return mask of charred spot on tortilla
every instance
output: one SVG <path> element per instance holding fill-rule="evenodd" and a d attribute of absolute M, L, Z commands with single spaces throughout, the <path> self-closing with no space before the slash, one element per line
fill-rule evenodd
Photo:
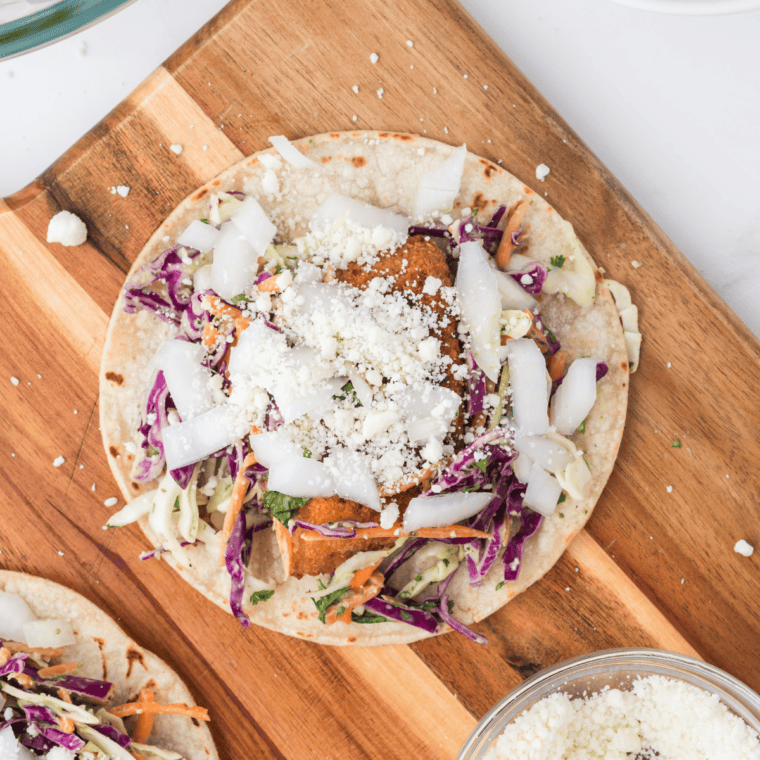
<path fill-rule="evenodd" d="M 115 383 L 117 385 L 121 385 L 124 381 L 124 377 L 120 374 L 112 371 L 108 371 L 105 375 L 106 379 L 111 382 Z"/>
<path fill-rule="evenodd" d="M 162 446 L 163 432 L 187 423 L 173 396 L 147 365 L 168 337 L 200 346 L 213 380 L 212 413 L 238 397 L 246 399 L 237 443 L 220 440 L 212 453 L 167 471 L 164 453 L 140 433 L 132 439 L 139 454 L 132 471 L 122 457 L 109 461 L 122 489 L 135 496 L 134 482 L 154 497 L 139 522 L 155 546 L 172 547 L 165 555 L 182 577 L 239 619 L 328 644 L 402 643 L 449 630 L 449 622 L 474 640 L 481 640 L 466 626 L 485 617 L 545 574 L 587 519 L 613 466 L 625 417 L 627 364 L 621 325 L 610 295 L 597 284 L 594 264 L 568 224 L 542 198 L 509 173 L 486 160 L 423 137 L 386 132 L 325 134 L 292 143 L 310 162 L 304 174 L 297 153 L 273 162 L 271 149 L 235 165 L 184 201 L 140 254 L 124 292 L 126 312 L 114 311 L 103 366 L 128 368 L 123 388 L 101 383 L 101 424 L 106 442 L 127 442 L 139 427 Z M 413 413 L 389 406 L 396 388 L 410 384 L 355 354 L 325 389 L 331 436 L 341 419 L 357 437 L 319 443 L 324 419 L 312 424 L 256 368 L 271 360 L 270 342 L 279 343 L 287 357 L 348 350 L 342 329 L 359 323 L 353 316 L 336 325 L 335 315 L 369 297 L 407 313 L 404 331 L 382 345 L 400 346 L 417 318 L 418 353 L 441 363 L 429 386 L 455 394 L 459 407 L 438 426 L 431 414 L 411 441 Z M 525 433 L 569 467 L 565 474 L 543 458 L 518 481 L 516 461 L 532 462 L 517 449 L 514 384 L 520 373 L 506 373 L 513 349 L 535 340 L 543 347 L 540 372 L 559 345 L 568 358 L 548 393 L 573 396 L 574 379 L 567 374 L 585 352 L 592 334 L 594 354 L 607 373 L 598 382 L 605 388 L 586 417 L 582 448 L 595 453 L 590 467 L 578 467 L 577 424 L 568 435 Z M 376 502 L 357 492 L 292 492 L 292 480 L 277 488 L 277 468 L 263 451 L 253 466 L 246 457 L 267 440 L 295 441 L 294 468 L 327 467 L 335 451 L 345 451 L 378 463 L 390 449 L 399 450 L 371 469 Z M 258 212 L 275 234 L 252 260 L 251 279 L 224 291 L 216 241 L 225 229 L 252 222 Z M 394 240 L 366 255 L 368 236 L 346 256 L 348 238 L 367 234 L 350 228 L 350 200 L 366 203 L 390 222 L 407 217 Z M 425 177 L 458 156 L 465 157 L 458 188 L 434 213 L 417 210 L 417 199 L 425 200 Z M 418 510 L 449 501 L 477 503 L 488 496 L 495 512 L 483 507 L 451 525 L 432 527 L 430 515 L 416 533 L 402 530 Z M 237 196 L 220 200 L 200 248 L 168 249 L 161 237 L 169 230 L 172 246 L 191 220 L 212 217 L 202 191 L 213 187 Z M 535 509 L 527 505 L 526 486 L 533 472 L 554 490 L 560 477 L 571 479 L 562 519 L 545 493 Z M 323 330 L 285 310 L 303 294 L 307 313 L 324 286 L 344 295 L 318 312 Z M 266 488 L 307 500 L 268 528 L 269 512 L 260 510 Z M 472 266 L 480 277 L 500 286 L 495 302 L 466 289 Z M 510 232 L 507 262 L 496 272 L 492 258 L 517 207 L 522 209 Z M 339 199 L 336 214 L 314 227 L 315 213 L 335 193 Z M 468 560 L 455 530 L 475 531 L 477 552 Z M 218 286 L 215 305 L 201 297 L 206 269 Z M 264 388 L 262 413 L 255 412 L 248 385 Z M 145 306 L 160 300 L 172 307 L 149 321 Z M 165 261 L 152 286 L 134 278 Z M 476 334 L 482 329 L 496 333 L 491 355 Z M 320 612 L 314 612 L 317 600 L 335 594 L 338 601 Z M 264 605 L 247 602 L 266 589 L 275 591 Z M 346 462 L 332 465 L 330 478 L 342 477 Z M 246 345 L 251 347 L 245 376 L 239 372 Z M 199 499 L 177 501 L 191 486 Z M 552 255 L 567 261 L 558 271 L 550 263 Z M 469 584 L 468 563 L 476 577 L 489 582 Z M 390 463 L 402 450 L 395 479 Z M 384 579 L 373 594 L 373 571 Z M 159 483 L 166 492 L 166 505 L 157 496 Z M 364 438 L 364 416 L 374 416 Z M 487 553 L 485 535 L 498 548 Z M 451 608 L 443 604 L 442 582 Z"/>
<path fill-rule="evenodd" d="M 135 662 L 139 663 L 147 671 L 144 655 L 134 647 L 130 645 L 126 651 L 126 658 L 128 663 L 127 670 L 127 678 L 130 677 Z"/>
<path fill-rule="evenodd" d="M 111 456 L 115 458 L 119 457 L 119 450 L 116 446 L 112 445 L 110 446 L 109 447 L 109 452 Z"/>

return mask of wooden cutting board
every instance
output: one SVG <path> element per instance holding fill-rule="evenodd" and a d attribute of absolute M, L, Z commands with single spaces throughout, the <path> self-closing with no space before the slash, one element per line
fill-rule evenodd
<path fill-rule="evenodd" d="M 179 668 L 200 702 L 209 707 L 222 758 L 452 758 L 477 721 L 503 695 L 529 675 L 564 658 L 608 647 L 653 646 L 702 656 L 760 690 L 760 550 L 748 559 L 732 551 L 738 538 L 760 547 L 758 342 L 506 57 L 453 0 L 371 2 L 235 0 L 31 186 L 0 203 L 0 291 L 1 481 L 0 566 L 49 577 L 81 592 L 119 620 L 128 633 Z M 98 368 L 107 322 L 126 272 L 151 233 L 180 200 L 227 165 L 265 146 L 269 134 L 294 137 L 354 127 L 419 132 L 495 159 L 537 189 L 571 222 L 598 263 L 632 290 L 644 336 L 641 370 L 632 377 L 629 416 L 618 464 L 587 528 L 543 581 L 475 628 L 491 641 L 483 648 L 453 633 L 417 644 L 375 649 L 325 648 L 260 629 L 248 630 L 175 579 L 166 563 L 137 559 L 149 545 L 136 527 L 106 532 L 101 528 L 114 509 L 103 502 L 119 494 L 109 472 L 97 423 Z M 45 243 L 48 220 L 62 207 L 84 218 L 91 234 L 85 246 L 70 248 Z M 552 170 L 544 183 L 535 181 L 535 167 L 544 161 Z M 125 199 L 109 190 L 119 184 L 132 188 Z"/>

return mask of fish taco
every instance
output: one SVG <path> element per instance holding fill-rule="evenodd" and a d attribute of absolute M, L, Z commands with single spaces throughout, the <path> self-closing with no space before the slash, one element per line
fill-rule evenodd
<path fill-rule="evenodd" d="M 0 757 L 26 760 L 43 757 L 56 760 L 215 760 L 218 756 L 207 725 L 208 711 L 195 705 L 186 686 L 167 664 L 135 643 L 107 615 L 79 594 L 48 580 L 16 572 L 0 571 Z"/>
<path fill-rule="evenodd" d="M 467 151 L 414 135 L 352 131 L 290 141 L 271 137 L 272 147 L 234 165 L 186 199 L 156 231 L 134 264 L 111 318 L 101 372 L 101 427 L 110 464 L 128 505 L 108 522 L 114 528 L 137 520 L 155 548 L 144 556 L 166 560 L 191 585 L 240 620 L 325 644 L 400 644 L 453 629 L 483 644 L 484 638 L 469 628 L 545 574 L 589 517 L 615 462 L 624 425 L 629 375 L 637 360 L 636 312 L 624 287 L 605 280 L 571 228 L 543 199 L 504 169 Z"/>

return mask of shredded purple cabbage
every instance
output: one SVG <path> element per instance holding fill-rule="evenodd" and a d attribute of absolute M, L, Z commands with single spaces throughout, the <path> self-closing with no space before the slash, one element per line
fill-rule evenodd
<path fill-rule="evenodd" d="M 525 542 L 538 531 L 543 519 L 541 515 L 524 507 L 520 514 L 521 527 L 517 532 L 507 543 L 503 557 L 504 567 L 504 581 L 515 581 L 519 576 Z"/>
<path fill-rule="evenodd" d="M 55 727 L 45 725 L 35 724 L 41 736 L 58 745 L 62 746 L 71 752 L 77 753 L 84 748 L 86 742 L 74 733 L 66 733 Z"/>
<path fill-rule="evenodd" d="M 365 608 L 388 619 L 406 623 L 419 628 L 433 634 L 438 632 L 439 625 L 434 615 L 429 612 L 396 602 L 391 603 L 377 595 L 363 604 Z"/>
<path fill-rule="evenodd" d="M 510 276 L 529 294 L 535 295 L 540 293 L 548 274 L 548 270 L 544 264 L 538 261 L 529 263 L 522 270 L 505 272 Z M 529 282 L 524 282 L 522 278 L 528 278 Z"/>
<path fill-rule="evenodd" d="M 229 541 L 225 550 L 225 563 L 231 579 L 230 606 L 232 612 L 240 623 L 245 627 L 250 627 L 250 620 L 248 616 L 243 610 L 243 597 L 245 586 L 245 571 L 250 558 L 251 542 L 247 537 L 245 513 L 241 511 L 236 520 L 231 533 Z"/>
<path fill-rule="evenodd" d="M 8 661 L 4 665 L 0 666 L 0 676 L 6 675 L 10 673 L 23 673 L 25 669 L 25 663 L 28 657 L 27 654 L 20 653 L 10 657 Z"/>
<path fill-rule="evenodd" d="M 486 225 L 487 227 L 496 228 L 503 217 L 507 209 L 507 205 L 501 204 L 496 210 L 491 218 Z"/>
<path fill-rule="evenodd" d="M 330 538 L 355 538 L 357 529 L 373 528 L 378 527 L 378 523 L 374 522 L 360 522 L 352 520 L 341 520 L 336 522 L 323 524 L 315 524 L 303 521 L 295 518 L 290 526 L 289 530 L 292 536 L 298 527 L 308 530 L 312 530 L 317 532 L 321 535 Z"/>
<path fill-rule="evenodd" d="M 476 633 L 457 619 L 449 612 L 448 608 L 449 596 L 444 594 L 441 598 L 441 604 L 437 611 L 443 621 L 448 624 L 451 628 L 455 630 L 469 639 L 480 645 L 487 645 L 488 641 L 485 637 Z"/>
<path fill-rule="evenodd" d="M 123 287 L 124 311 L 130 314 L 142 309 L 150 310 L 167 323 L 179 324 L 182 316 L 190 301 L 191 287 L 181 284 L 185 276 L 182 260 L 178 253 L 181 246 L 174 246 L 161 254 L 154 260 L 142 267 Z M 166 298 L 152 289 L 158 282 L 165 285 L 167 294 Z M 186 248 L 188 257 L 193 258 L 200 252 Z"/>
<path fill-rule="evenodd" d="M 99 725 L 93 725 L 92 728 L 118 744 L 123 748 L 127 748 L 131 743 L 130 737 L 117 730 L 117 729 L 107 724 L 101 724 Z"/>
<path fill-rule="evenodd" d="M 470 364 L 470 371 L 468 377 L 468 384 L 469 390 L 467 414 L 471 417 L 481 413 L 484 408 L 483 404 L 486 393 L 486 380 L 485 375 L 479 368 L 471 352 L 468 352 L 468 364 Z"/>
<path fill-rule="evenodd" d="M 141 446 L 148 454 L 137 464 L 135 479 L 140 482 L 148 482 L 160 477 L 165 464 L 165 456 L 161 432 L 168 424 L 168 412 L 175 407 L 169 395 L 168 387 L 163 372 L 159 370 L 148 395 L 144 418 L 138 430 L 143 437 Z"/>
<path fill-rule="evenodd" d="M 39 705 L 29 705 L 22 707 L 28 722 L 46 722 L 55 725 L 57 722 L 57 715 L 47 708 Z"/>

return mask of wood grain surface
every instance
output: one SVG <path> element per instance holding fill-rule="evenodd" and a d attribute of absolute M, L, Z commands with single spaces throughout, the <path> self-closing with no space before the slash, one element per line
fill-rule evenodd
<path fill-rule="evenodd" d="M 740 537 L 760 548 L 758 342 L 537 92 L 453 0 L 445 1 L 235 0 L 31 186 L 0 203 L 0 505 L 0 566 L 45 576 L 68 585 L 100 605 L 143 645 L 174 664 L 212 715 L 214 736 L 224 758 L 453 758 L 481 715 L 524 678 L 564 658 L 608 647 L 653 646 L 703 657 L 760 690 L 760 550 L 748 559 L 732 551 Z M 119 494 L 109 472 L 97 423 L 98 368 L 107 322 L 126 272 L 153 231 L 179 200 L 234 161 L 265 146 L 268 135 L 283 133 L 290 137 L 355 128 L 412 131 L 468 148 L 503 165 L 540 191 L 574 227 L 599 264 L 629 287 L 639 308 L 644 342 L 640 371 L 632 378 L 629 416 L 617 467 L 586 529 L 542 581 L 475 628 L 491 641 L 485 649 L 453 633 L 409 646 L 368 649 L 325 648 L 260 629 L 248 630 L 177 580 L 165 563 L 137 559 L 148 543 L 136 527 L 105 533 L 106 499 Z M 48 220 L 63 207 L 87 221 L 89 240 L 72 249 L 45 242 Z M 535 181 L 535 166 L 543 161 L 552 168 L 544 184 Z M 126 199 L 108 191 L 117 184 L 132 188 Z"/>

